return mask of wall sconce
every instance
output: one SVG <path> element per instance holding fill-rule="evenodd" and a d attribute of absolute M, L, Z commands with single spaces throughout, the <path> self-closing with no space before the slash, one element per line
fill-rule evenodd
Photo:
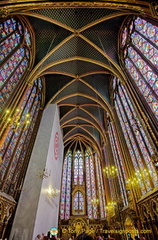
<path fill-rule="evenodd" d="M 17 109 L 15 113 L 15 117 L 14 115 L 11 121 L 12 125 L 10 126 L 15 130 L 17 130 L 18 127 L 23 127 L 23 126 L 25 127 L 30 124 L 30 114 L 28 113 L 27 112 L 24 116 L 23 114 L 23 110 Z"/>
<path fill-rule="evenodd" d="M 5 129 L 9 123 L 10 127 L 16 131 L 18 128 L 19 127 L 23 127 L 27 128 L 25 127 L 30 124 L 30 115 L 29 113 L 23 114 L 23 109 L 19 109 L 18 107 L 13 115 L 14 116 L 10 116 L 13 114 L 11 114 L 9 109 L 6 110 L 5 115 L 3 119 L 5 123 L 4 126 Z"/>
<path fill-rule="evenodd" d="M 93 205 L 98 205 L 99 203 L 99 199 L 95 198 L 91 199 L 92 206 Z"/>
<path fill-rule="evenodd" d="M 57 197 L 59 195 L 60 191 L 59 189 L 53 188 L 51 189 L 49 189 L 47 190 L 48 194 L 52 196 L 53 197 Z"/>
<path fill-rule="evenodd" d="M 42 179 L 45 179 L 47 178 L 52 174 L 48 173 L 47 169 L 44 168 L 42 171 L 38 171 L 38 172 L 36 176 Z"/>
<path fill-rule="evenodd" d="M 108 203 L 106 207 L 108 210 L 109 208 L 109 210 L 114 208 L 117 204 L 118 203 L 112 201 Z"/>
<path fill-rule="evenodd" d="M 150 171 L 146 169 L 143 169 L 135 171 L 135 175 L 136 175 L 138 179 L 145 178 L 150 175 L 151 171 Z"/>
<path fill-rule="evenodd" d="M 109 217 L 112 216 L 110 217 L 114 216 L 115 212 L 115 207 L 117 204 L 117 203 L 112 201 L 110 202 L 109 202 L 105 208 L 106 210 L 107 216 Z"/>
<path fill-rule="evenodd" d="M 140 185 L 138 184 L 142 181 L 136 177 L 131 177 L 133 178 L 129 178 L 127 181 L 127 187 L 128 185 L 131 186 L 136 187 Z"/>
<path fill-rule="evenodd" d="M 116 167 L 114 166 L 108 166 L 103 169 L 103 173 L 105 174 L 107 178 L 113 178 L 117 176 L 118 175 L 118 171 Z"/>
<path fill-rule="evenodd" d="M 138 170 L 134 172 L 134 176 L 128 179 L 127 181 L 127 185 L 135 187 L 138 187 L 143 180 L 144 179 L 148 177 L 149 177 L 150 173 L 150 171 L 146 169 L 140 169 L 142 170 Z"/>

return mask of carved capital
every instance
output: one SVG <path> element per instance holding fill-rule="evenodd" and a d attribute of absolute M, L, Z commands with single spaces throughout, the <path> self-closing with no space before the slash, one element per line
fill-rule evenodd
<path fill-rule="evenodd" d="M 16 201 L 10 196 L 4 193 L 5 192 L 0 192 L 0 207 L 1 211 L 0 222 L 0 231 L 2 234 L 1 238 L 2 237 L 3 239 L 3 235 L 5 231 L 5 229 L 11 216 L 12 216 L 12 214 L 16 205 Z"/>

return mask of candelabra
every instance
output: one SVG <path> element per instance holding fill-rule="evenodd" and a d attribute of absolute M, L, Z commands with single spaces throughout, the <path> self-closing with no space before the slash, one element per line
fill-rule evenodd
<path fill-rule="evenodd" d="M 106 207 L 105 207 L 108 219 L 110 222 L 110 218 L 115 215 L 115 210 L 116 202 L 111 201 L 111 202 L 108 203 Z"/>
<path fill-rule="evenodd" d="M 24 114 L 24 109 L 19 109 L 19 108 L 15 110 L 14 114 L 13 115 L 9 109 L 7 109 L 3 118 L 4 124 L 2 131 L 9 125 L 10 125 L 10 127 L 16 131 L 19 127 L 25 127 L 29 125 L 30 123 L 30 114 L 28 113 Z"/>
<path fill-rule="evenodd" d="M 113 209 L 114 209 L 114 208 L 117 204 L 118 203 L 112 201 L 108 203 L 106 207 L 108 210 Z"/>
<path fill-rule="evenodd" d="M 150 171 L 146 169 L 143 169 L 135 171 L 133 176 L 127 180 L 127 185 L 134 187 L 138 187 L 143 180 L 144 179 L 149 177 L 151 172 L 152 171 Z"/>
<path fill-rule="evenodd" d="M 113 178 L 117 176 L 118 175 L 118 171 L 116 167 L 114 166 L 108 166 L 104 168 L 103 171 L 107 178 Z"/>
<path fill-rule="evenodd" d="M 98 205 L 99 203 L 99 199 L 95 198 L 91 199 L 92 206 L 93 205 Z"/>

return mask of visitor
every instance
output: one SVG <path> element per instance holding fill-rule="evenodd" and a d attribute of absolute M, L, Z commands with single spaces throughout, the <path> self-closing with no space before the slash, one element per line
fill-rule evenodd
<path fill-rule="evenodd" d="M 50 239 L 52 240 L 56 240 L 56 236 L 52 235 L 51 235 Z"/>
<path fill-rule="evenodd" d="M 108 235 L 108 239 L 110 239 L 113 240 L 111 239 L 115 240 L 115 238 L 111 237 L 113 236 Z"/>
<path fill-rule="evenodd" d="M 43 232 L 41 235 L 41 240 L 43 240 L 45 235 Z"/>
<path fill-rule="evenodd" d="M 135 240 L 139 240 L 141 239 L 137 236 L 135 236 Z"/>
<path fill-rule="evenodd" d="M 94 240 L 92 236 L 87 234 L 88 233 L 81 233 L 81 234 L 77 236 L 76 240 Z"/>
<path fill-rule="evenodd" d="M 103 239 L 99 234 L 96 238 L 96 240 L 103 240 Z"/>
<path fill-rule="evenodd" d="M 38 234 L 36 238 L 38 240 L 45 240 L 50 238 L 45 238 L 46 236 L 45 237 L 44 233 L 40 234 Z"/>
<path fill-rule="evenodd" d="M 37 239 L 41 240 L 41 235 L 39 233 L 37 236 Z"/>
<path fill-rule="evenodd" d="M 42 240 L 49 240 L 48 236 L 44 236 Z"/>

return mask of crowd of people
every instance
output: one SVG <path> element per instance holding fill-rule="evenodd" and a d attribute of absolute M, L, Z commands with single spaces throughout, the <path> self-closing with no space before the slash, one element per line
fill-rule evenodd
<path fill-rule="evenodd" d="M 141 239 L 137 236 L 135 236 L 134 239 L 131 237 L 130 236 L 128 240 L 146 240 L 145 237 L 142 237 Z"/>
<path fill-rule="evenodd" d="M 103 236 L 98 236 L 100 235 L 96 236 L 96 238 L 95 239 L 91 236 L 85 233 L 83 233 L 79 235 L 76 239 L 76 240 L 111 240 L 109 239 L 113 240 L 117 240 L 117 239 L 113 237 L 110 235 L 109 234 L 106 238 Z M 142 237 L 141 239 L 137 236 L 135 236 L 134 239 L 131 237 L 128 238 L 128 240 L 146 240 L 145 237 Z"/>
<path fill-rule="evenodd" d="M 99 235 L 94 238 L 90 235 L 87 234 L 87 233 L 83 233 L 79 235 L 78 235 L 75 239 L 74 236 L 70 237 L 69 240 L 74 240 L 72 239 L 79 240 L 118 240 L 113 237 L 109 235 L 108 235 L 106 239 L 104 236 L 99 236 Z M 50 235 L 49 233 L 46 237 L 42 232 L 42 234 L 38 234 L 37 236 L 37 240 L 56 240 L 58 239 L 54 236 L 50 236 Z M 131 237 L 128 238 L 128 240 L 147 240 L 144 237 L 140 239 L 138 236 L 135 236 L 134 239 Z"/>

